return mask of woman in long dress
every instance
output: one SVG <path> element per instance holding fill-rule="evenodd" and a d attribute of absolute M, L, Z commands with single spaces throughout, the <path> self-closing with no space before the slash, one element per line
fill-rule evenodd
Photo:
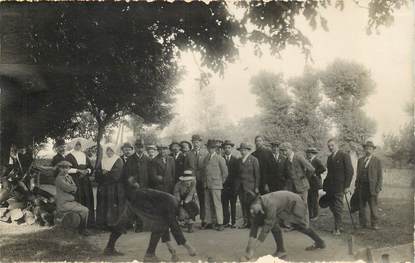
<path fill-rule="evenodd" d="M 75 196 L 75 200 L 81 204 L 89 209 L 88 223 L 88 227 L 94 226 L 95 222 L 95 217 L 94 200 L 91 182 L 92 178 L 92 167 L 90 159 L 87 156 L 82 150 L 82 145 L 80 141 L 76 142 L 73 150 L 66 155 L 65 160 L 71 163 L 72 167 L 68 172 L 71 176 L 77 187 L 77 190 Z"/>
<path fill-rule="evenodd" d="M 121 213 L 125 200 L 125 195 L 124 186 L 122 180 L 123 161 L 119 156 L 115 154 L 115 147 L 111 144 L 106 145 L 101 164 L 96 174 L 96 181 L 98 182 L 97 201 L 96 222 L 98 227 L 105 228 L 112 227 Z"/>

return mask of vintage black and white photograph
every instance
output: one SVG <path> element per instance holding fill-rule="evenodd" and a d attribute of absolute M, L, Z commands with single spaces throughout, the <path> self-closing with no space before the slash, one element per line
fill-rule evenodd
<path fill-rule="evenodd" d="M 303 262 L 412 262 L 414 258 L 414 177 L 415 155 L 414 119 L 414 3 L 408 0 L 158 1 L 66 1 L 0 1 L 0 262 Z"/>

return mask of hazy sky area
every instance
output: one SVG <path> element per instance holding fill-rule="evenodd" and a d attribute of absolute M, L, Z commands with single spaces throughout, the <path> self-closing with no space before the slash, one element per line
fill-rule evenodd
<path fill-rule="evenodd" d="M 365 108 L 368 115 L 377 121 L 377 133 L 374 139 L 376 143 L 381 143 L 382 134 L 398 131 L 401 126 L 410 119 L 403 110 L 405 104 L 412 101 L 412 59 L 414 15 L 412 9 L 404 9 L 396 12 L 394 24 L 388 28 L 381 28 L 380 34 L 366 35 L 366 27 L 368 18 L 366 9 L 356 7 L 352 2 L 347 2 L 346 8 L 342 11 L 332 8 L 321 12 L 328 21 L 329 33 L 318 27 L 314 32 L 302 17 L 297 20 L 298 26 L 309 38 L 313 46 L 311 51 L 315 63 L 311 65 L 317 69 L 323 69 L 336 58 L 351 60 L 362 64 L 371 70 L 372 77 L 376 83 L 376 91 L 370 98 Z M 235 122 L 244 117 L 255 115 L 259 110 L 256 104 L 256 97 L 250 93 L 249 80 L 261 70 L 265 70 L 277 73 L 282 72 L 286 78 L 302 74 L 305 63 L 305 57 L 297 47 L 289 47 L 283 52 L 281 60 L 266 53 L 261 57 L 255 57 L 252 46 L 240 47 L 240 59 L 234 64 L 228 65 L 223 78 L 216 76 L 211 79 L 211 84 L 216 90 L 216 103 L 224 104 L 230 119 Z M 198 127 L 192 119 L 192 113 L 197 109 L 193 99 L 198 89 L 197 79 L 200 73 L 197 64 L 197 56 L 187 53 L 182 56 L 179 64 L 185 67 L 186 71 L 178 87 L 183 91 L 177 97 L 177 103 L 175 109 L 177 116 L 185 121 L 187 132 L 191 132 Z"/>

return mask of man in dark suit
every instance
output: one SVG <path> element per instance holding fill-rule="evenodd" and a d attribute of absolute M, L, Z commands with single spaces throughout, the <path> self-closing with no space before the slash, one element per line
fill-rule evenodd
<path fill-rule="evenodd" d="M 168 193 L 173 194 L 174 187 L 175 183 L 175 162 L 173 158 L 169 154 L 169 147 L 166 145 L 159 145 L 157 148 L 159 152 L 158 156 L 154 158 L 153 166 L 153 170 L 151 174 L 151 184 L 154 189 Z"/>
<path fill-rule="evenodd" d="M 273 162 L 271 163 L 270 172 L 271 175 L 267 183 L 269 187 L 270 192 L 284 190 L 285 188 L 286 179 L 284 173 L 285 158 L 281 153 L 280 155 L 279 147 L 280 143 L 278 142 L 274 142 L 272 143 L 271 144 L 271 148 L 273 156 Z"/>
<path fill-rule="evenodd" d="M 308 159 L 311 163 L 315 169 L 315 173 L 309 177 L 310 188 L 308 192 L 308 205 L 310 220 L 315 221 L 318 217 L 319 206 L 318 201 L 319 195 L 319 191 L 322 187 L 322 181 L 321 174 L 327 171 L 321 160 L 316 157 L 318 152 L 317 148 L 311 147 L 306 150 L 306 154 Z"/>
<path fill-rule="evenodd" d="M 140 185 L 141 188 L 147 188 L 149 183 L 149 161 L 150 161 L 149 157 L 145 155 L 145 147 L 140 140 L 137 140 L 135 144 L 135 153 L 128 157 L 124 167 L 123 174 L 124 172 L 123 178 L 130 178 Z"/>
<path fill-rule="evenodd" d="M 376 230 L 379 229 L 377 225 L 378 218 L 377 213 L 377 201 L 379 192 L 382 190 L 383 176 L 382 163 L 373 153 L 376 147 L 372 141 L 368 141 L 363 145 L 365 152 L 365 156 L 360 158 L 358 161 L 357 170 L 357 176 L 355 184 L 356 189 L 359 193 L 359 217 L 360 225 L 363 229 L 368 227 L 367 209 L 367 204 L 369 204 L 370 211 L 371 225 L 372 229 Z"/>
<path fill-rule="evenodd" d="M 252 154 L 253 156 L 257 158 L 259 162 L 260 172 L 260 183 L 259 190 L 261 194 L 264 194 L 270 192 L 270 189 L 268 184 L 267 183 L 272 176 L 271 169 L 272 163 L 274 158 L 272 152 L 266 147 L 265 146 L 265 142 L 263 136 L 259 135 L 255 137 L 255 141 L 256 149 Z"/>
<path fill-rule="evenodd" d="M 193 147 L 191 151 L 186 154 L 185 161 L 185 170 L 192 170 L 193 175 L 196 177 L 196 188 L 199 201 L 200 213 L 200 218 L 202 222 L 202 228 L 204 228 L 206 224 L 205 221 L 205 211 L 206 213 L 205 204 L 205 199 L 204 192 L 205 194 L 203 183 L 203 161 L 208 152 L 201 150 L 202 143 L 202 139 L 200 135 L 193 135 L 191 139 Z"/>
<path fill-rule="evenodd" d="M 53 166 L 55 166 L 60 162 L 65 160 L 65 142 L 63 139 L 59 138 L 60 139 L 57 139 L 55 144 L 54 147 L 53 147 L 57 154 L 53 157 L 51 164 Z"/>
<path fill-rule="evenodd" d="M 249 202 L 247 201 L 247 197 L 248 193 L 259 193 L 260 177 L 260 171 L 259 162 L 257 158 L 250 153 L 251 149 L 251 146 L 245 143 L 241 143 L 238 149 L 241 153 L 241 157 L 239 160 L 239 171 L 236 184 L 239 194 L 239 198 L 241 203 L 243 218 L 244 222 L 241 228 L 250 228 L 250 223 Z"/>
<path fill-rule="evenodd" d="M 175 163 L 175 173 L 176 179 L 175 177 L 175 182 L 176 184 L 179 180 L 179 176 L 183 176 L 185 163 L 185 157 L 183 153 L 181 151 L 181 145 L 177 142 L 173 141 L 170 145 L 170 149 L 171 155 L 174 159 Z"/>
<path fill-rule="evenodd" d="M 126 184 L 128 183 L 132 185 L 137 184 L 143 189 L 148 188 L 149 184 L 150 163 L 150 159 L 145 153 L 145 147 L 140 139 L 135 142 L 135 151 L 132 155 L 128 157 L 124 166 L 123 173 L 123 180 L 125 181 L 129 180 L 129 182 L 125 182 Z M 134 232 L 141 232 L 143 227 L 143 221 L 138 217 L 134 220 L 133 227 Z"/>
<path fill-rule="evenodd" d="M 308 197 L 308 191 L 310 187 L 308 179 L 309 176 L 314 173 L 315 170 L 311 163 L 301 156 L 302 155 L 295 154 L 290 143 L 285 142 L 280 145 L 280 152 L 284 155 L 286 159 L 285 164 L 285 172 L 287 180 L 286 186 L 288 190 L 298 194 L 307 205 Z"/>
<path fill-rule="evenodd" d="M 232 153 L 234 145 L 230 140 L 225 140 L 222 146 L 224 152 L 223 156 L 226 162 L 228 169 L 228 176 L 224 184 L 224 188 L 222 192 L 222 202 L 224 221 L 224 226 L 227 227 L 235 228 L 236 218 L 236 207 L 237 195 L 236 182 L 238 174 L 238 159 Z M 228 211 L 230 206 L 230 212 Z"/>
<path fill-rule="evenodd" d="M 324 181 L 323 185 L 323 189 L 330 198 L 329 207 L 333 214 L 334 218 L 334 226 L 333 235 L 339 235 L 342 227 L 342 220 L 343 204 L 344 194 L 349 191 L 349 189 L 354 173 L 351 161 L 349 154 L 339 150 L 335 139 L 330 139 L 328 142 L 328 148 L 331 153 L 327 160 L 327 175 Z"/>

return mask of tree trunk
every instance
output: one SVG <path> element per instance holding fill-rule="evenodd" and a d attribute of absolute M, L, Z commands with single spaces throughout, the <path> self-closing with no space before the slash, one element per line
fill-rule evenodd
<path fill-rule="evenodd" d="M 102 155 L 103 153 L 101 147 L 101 141 L 103 137 L 105 130 L 106 125 L 100 118 L 100 116 L 97 116 L 98 130 L 97 137 L 96 135 L 97 145 L 97 156 L 95 164 L 95 168 L 98 168 L 98 166 L 100 163 L 102 159 Z"/>

